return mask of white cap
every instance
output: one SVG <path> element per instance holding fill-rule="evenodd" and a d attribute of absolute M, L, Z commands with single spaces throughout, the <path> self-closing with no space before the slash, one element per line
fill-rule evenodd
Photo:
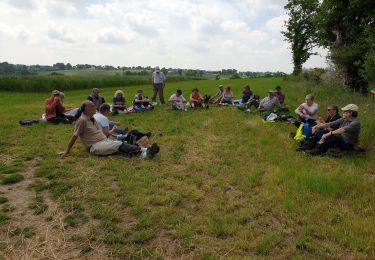
<path fill-rule="evenodd" d="M 156 71 L 160 71 L 160 70 L 159 66 L 156 66 L 155 69 Z"/>
<path fill-rule="evenodd" d="M 358 111 L 359 107 L 357 105 L 353 104 L 349 104 L 344 107 L 340 109 L 343 111 Z"/>

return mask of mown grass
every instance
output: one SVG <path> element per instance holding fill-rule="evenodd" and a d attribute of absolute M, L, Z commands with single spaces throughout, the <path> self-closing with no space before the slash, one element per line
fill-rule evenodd
<path fill-rule="evenodd" d="M 19 119 L 40 117 L 44 100 L 50 93 L 8 94 L 1 105 L 0 153 L 10 155 L 19 161 L 40 159 L 35 174 L 42 179 L 30 186 L 37 191 L 48 190 L 59 202 L 66 215 L 64 221 L 68 228 L 78 228 L 90 218 L 97 222 L 82 239 L 106 244 L 109 257 L 121 258 L 163 257 L 218 258 L 268 257 L 287 258 L 374 258 L 375 254 L 374 149 L 374 123 L 372 98 L 344 91 L 340 88 L 331 86 L 317 86 L 307 83 L 268 78 L 264 79 L 212 81 L 196 81 L 167 84 L 166 97 L 180 87 L 187 98 L 190 89 L 196 86 L 204 93 L 214 94 L 218 84 L 231 84 L 237 97 L 241 94 L 243 85 L 249 83 L 255 91 L 263 97 L 268 90 L 279 84 L 287 94 L 287 106 L 294 109 L 309 92 L 314 94 L 324 116 L 324 107 L 332 103 L 341 107 L 351 102 L 360 105 L 360 119 L 362 124 L 361 145 L 369 150 L 366 156 L 353 158 L 307 157 L 295 151 L 296 145 L 288 135 L 295 127 L 285 124 L 264 124 L 256 113 L 247 114 L 230 107 L 211 107 L 207 110 L 198 110 L 181 113 L 164 106 L 147 113 L 120 115 L 113 118 L 122 125 L 153 133 L 152 139 L 161 145 L 161 154 L 152 160 L 143 160 L 139 158 L 99 157 L 89 155 L 80 144 L 76 144 L 69 156 L 62 160 L 56 154 L 65 148 L 73 130 L 72 125 L 39 125 L 27 127 L 17 126 Z M 66 106 L 76 107 L 89 94 L 87 90 L 66 91 Z M 124 87 L 126 98 L 132 97 L 139 86 Z M 109 101 L 116 88 L 102 89 L 102 93 Z M 91 247 L 82 245 L 82 254 L 89 252 Z M 151 87 L 147 85 L 144 89 L 147 95 L 151 96 Z M 2 178 L 18 173 L 3 173 Z"/>

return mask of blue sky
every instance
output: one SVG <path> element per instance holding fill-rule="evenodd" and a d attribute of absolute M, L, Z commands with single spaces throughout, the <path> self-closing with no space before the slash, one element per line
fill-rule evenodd
<path fill-rule="evenodd" d="M 0 61 L 28 64 L 52 64 L 57 62 L 84 63 L 100 65 L 130 66 L 143 65 L 215 70 L 226 68 L 233 68 L 243 71 L 278 71 L 291 72 L 292 68 L 290 51 L 280 32 L 287 17 L 283 9 L 285 1 L 269 0 L 204 0 L 200 1 L 188 0 L 176 0 L 172 1 L 158 0 L 149 1 L 117 0 L 100 1 L 80 0 L 1 0 L 0 5 L 0 48 L 3 50 L 0 55 Z M 325 50 L 317 50 L 323 55 L 311 58 L 304 67 L 325 67 Z"/>

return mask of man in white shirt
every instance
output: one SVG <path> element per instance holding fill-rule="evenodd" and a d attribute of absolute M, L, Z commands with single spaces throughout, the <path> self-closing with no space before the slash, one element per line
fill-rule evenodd
<path fill-rule="evenodd" d="M 159 67 L 157 66 L 152 74 L 153 93 L 152 100 L 152 104 L 155 105 L 156 105 L 156 97 L 159 92 L 160 103 L 162 104 L 165 104 L 163 92 L 165 86 L 165 82 L 166 78 L 163 72 L 161 72 Z"/>
<path fill-rule="evenodd" d="M 302 103 L 295 111 L 299 118 L 298 121 L 299 123 L 297 127 L 298 127 L 300 123 L 308 123 L 312 125 L 312 126 L 316 125 L 318 106 L 319 105 L 314 102 L 314 97 L 311 95 L 307 95 L 305 98 L 305 103 Z"/>
<path fill-rule="evenodd" d="M 182 95 L 182 91 L 178 89 L 175 94 L 171 95 L 170 99 L 169 100 L 172 104 L 172 109 L 178 110 L 187 111 L 187 109 L 185 105 L 184 106 L 184 102 L 186 102 L 186 100 Z"/>

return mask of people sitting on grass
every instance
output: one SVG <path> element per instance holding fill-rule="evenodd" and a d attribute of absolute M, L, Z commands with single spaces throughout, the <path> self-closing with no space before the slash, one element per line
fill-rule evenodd
<path fill-rule="evenodd" d="M 69 124 L 73 122 L 75 120 L 74 116 L 67 116 L 64 114 L 66 111 L 65 106 L 64 108 L 63 101 L 64 97 L 61 97 L 61 93 L 57 90 L 53 90 L 50 98 L 46 99 L 44 106 L 45 108 L 45 117 L 46 121 L 52 123 L 57 124 L 61 123 L 65 124 Z"/>
<path fill-rule="evenodd" d="M 220 100 L 219 104 L 222 105 L 234 105 L 234 101 L 233 99 L 234 97 L 230 86 L 226 86 L 228 87 L 225 87 L 222 97 Z"/>
<path fill-rule="evenodd" d="M 274 92 L 273 90 L 269 90 L 268 92 L 268 96 L 264 98 L 261 100 L 257 109 L 259 111 L 272 111 L 279 108 L 280 106 L 279 100 L 278 100 L 276 96 L 274 96 Z"/>
<path fill-rule="evenodd" d="M 316 125 L 318 109 L 318 104 L 315 103 L 313 95 L 307 95 L 305 98 L 305 102 L 298 106 L 295 112 L 298 116 L 298 120 L 296 122 L 296 126 L 299 127 L 301 123 L 307 123 L 311 126 L 312 126 Z"/>
<path fill-rule="evenodd" d="M 297 148 L 298 151 L 303 151 L 312 149 L 316 147 L 318 141 L 321 139 L 322 135 L 335 130 L 339 127 L 337 125 L 336 127 L 322 128 L 316 129 L 318 128 L 312 128 L 312 136 L 308 137 L 300 143 L 300 147 Z M 320 123 L 328 123 L 333 122 L 341 118 L 340 114 L 338 112 L 338 107 L 335 105 L 329 105 L 326 110 L 327 114 L 327 118 L 324 120 L 321 118 L 318 119 Z"/>
<path fill-rule="evenodd" d="M 278 99 L 281 106 L 284 105 L 285 98 L 285 94 L 283 92 L 282 94 L 281 88 L 280 86 L 276 86 L 274 93 L 274 94 L 277 98 Z"/>
<path fill-rule="evenodd" d="M 206 95 L 203 97 L 200 93 L 198 88 L 193 88 L 187 104 L 188 107 L 195 108 L 201 107 L 208 108 L 208 105 L 209 97 Z"/>
<path fill-rule="evenodd" d="M 172 109 L 176 110 L 187 111 L 187 107 L 183 104 L 186 102 L 186 99 L 183 97 L 182 92 L 179 88 L 174 95 L 173 93 L 169 99 L 170 104 L 171 102 L 172 108 Z"/>
<path fill-rule="evenodd" d="M 326 153 L 329 148 L 335 147 L 343 151 L 352 151 L 359 142 L 359 137 L 361 125 L 358 119 L 358 106 L 354 104 L 349 104 L 342 108 L 343 114 L 343 118 L 338 119 L 332 122 L 326 123 L 319 123 L 313 127 L 313 131 L 324 128 L 328 129 L 331 128 L 337 130 L 332 130 L 322 135 L 321 139 L 318 144 L 314 149 L 306 151 L 307 154 L 312 155 L 320 155 Z"/>
<path fill-rule="evenodd" d="M 141 90 L 137 90 L 137 92 L 135 95 L 133 102 L 133 107 L 138 111 L 145 111 L 154 107 L 150 105 L 150 102 L 147 96 L 144 95 L 143 90 L 139 89 Z"/>
<path fill-rule="evenodd" d="M 218 104 L 220 101 L 223 95 L 224 91 L 224 87 L 223 85 L 219 85 L 218 90 L 216 94 L 210 98 L 209 102 L 212 104 Z"/>
<path fill-rule="evenodd" d="M 114 95 L 114 96 L 112 100 L 112 112 L 113 114 L 117 114 L 119 112 L 123 112 L 126 110 L 125 97 L 124 92 L 121 90 L 117 90 Z"/>
<path fill-rule="evenodd" d="M 92 91 L 92 93 L 87 99 L 91 101 L 95 104 L 97 110 L 99 110 L 100 104 L 101 106 L 104 102 L 105 104 L 105 99 L 101 96 L 99 94 L 99 89 L 97 88 L 93 88 Z"/>
<path fill-rule="evenodd" d="M 122 129 L 118 127 L 118 123 L 111 122 L 107 117 L 110 113 L 110 107 L 108 104 L 104 103 L 105 104 L 102 104 L 98 112 L 93 116 L 97 122 L 101 127 L 104 134 L 108 137 L 113 137 L 117 139 L 118 140 L 127 142 L 129 144 L 137 144 L 137 141 L 145 136 L 150 138 L 151 134 L 150 132 L 146 133 L 142 133 L 137 130 L 128 131 L 128 128 L 124 129 Z"/>
<path fill-rule="evenodd" d="M 242 92 L 243 94 L 241 102 L 241 104 L 246 104 L 250 99 L 253 95 L 253 92 L 251 90 L 249 85 L 245 85 L 244 88 L 243 92 Z"/>
<path fill-rule="evenodd" d="M 61 157 L 67 156 L 77 139 L 79 137 L 85 148 L 91 153 L 97 155 L 109 155 L 118 153 L 129 156 L 135 155 L 145 157 L 154 157 L 159 151 L 159 146 L 155 143 L 148 148 L 142 148 L 136 145 L 127 144 L 120 141 L 109 138 L 104 134 L 101 128 L 93 116 L 96 112 L 96 107 L 94 103 L 88 100 L 87 100 L 82 103 L 81 108 L 82 114 L 75 124 L 74 132 L 68 143 L 66 150 L 59 153 Z"/>

